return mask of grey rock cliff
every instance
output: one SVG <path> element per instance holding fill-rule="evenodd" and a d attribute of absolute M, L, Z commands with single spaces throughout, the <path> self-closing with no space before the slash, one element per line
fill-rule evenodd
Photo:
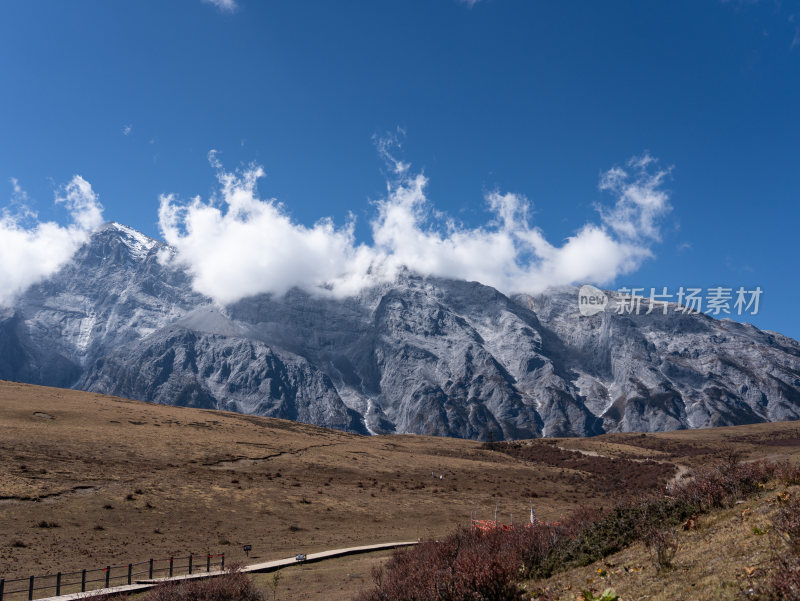
<path fill-rule="evenodd" d="M 188 274 L 162 265 L 157 256 L 171 249 L 124 226 L 109 223 L 56 275 L 27 291 L 12 308 L 0 310 L 0 378 L 109 393 L 152 402 L 229 410 L 284 418 L 362 433 L 405 432 L 484 439 L 592 435 L 610 431 L 655 431 L 800 418 L 800 344 L 792 339 L 735 322 L 682 314 L 619 315 L 610 310 L 587 318 L 577 314 L 577 289 L 563 288 L 535 296 L 508 296 L 480 283 L 417 277 L 410 273 L 346 299 L 334 299 L 295 290 L 280 298 L 262 294 L 222 308 L 193 291 Z"/>

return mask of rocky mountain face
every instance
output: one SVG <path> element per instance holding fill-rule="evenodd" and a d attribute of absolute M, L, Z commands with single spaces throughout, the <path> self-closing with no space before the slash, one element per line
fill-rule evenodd
<path fill-rule="evenodd" d="M 281 298 L 262 294 L 222 308 L 192 290 L 189 276 L 158 261 L 170 249 L 123 225 L 107 224 L 57 275 L 27 291 L 12 308 L 0 310 L 0 378 L 107 393 L 158 403 L 220 409 L 291 419 L 359 433 L 415 433 L 483 439 L 592 435 L 612 431 L 655 431 L 794 419 L 800 417 L 800 344 L 792 339 L 735 322 L 673 312 L 630 315 L 607 311 L 589 317 L 577 313 L 577 289 L 567 287 L 536 296 L 507 296 L 480 283 L 417 277 L 411 273 L 343 300 L 293 290 Z"/>

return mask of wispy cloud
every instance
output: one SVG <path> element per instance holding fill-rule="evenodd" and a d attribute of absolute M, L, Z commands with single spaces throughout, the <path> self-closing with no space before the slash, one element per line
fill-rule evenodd
<path fill-rule="evenodd" d="M 233 13 L 238 9 L 238 5 L 236 0 L 202 0 L 204 3 L 209 4 L 214 6 L 222 12 Z"/>
<path fill-rule="evenodd" d="M 71 223 L 65 227 L 53 222 L 39 222 L 35 213 L 22 203 L 27 202 L 27 195 L 16 180 L 12 179 L 13 193 L 10 206 L 4 208 L 0 215 L 0 239 L 4 242 L 0 247 L 0 306 L 8 305 L 21 293 L 29 287 L 43 280 L 54 273 L 70 260 L 77 249 L 88 240 L 89 234 L 103 223 L 103 208 L 90 184 L 77 174 L 69 183 L 58 190 L 55 201 L 65 206 L 71 218 Z"/>
<path fill-rule="evenodd" d="M 26 225 L 34 223 L 38 216 L 35 210 L 32 209 L 29 203 L 30 200 L 27 192 L 21 186 L 17 178 L 13 177 L 9 180 L 12 186 L 12 194 L 7 205 L 0 210 L 0 217 L 7 220 L 12 220 L 16 223 Z"/>
<path fill-rule="evenodd" d="M 610 192 L 619 199 L 610 209 L 599 204 L 597 208 L 604 223 L 622 239 L 635 240 L 651 239 L 656 241 L 660 239 L 659 220 L 670 209 L 668 193 L 661 188 L 671 169 L 657 169 L 657 160 L 646 153 L 641 156 L 630 159 L 624 168 L 614 167 L 602 175 L 599 186 L 601 190 Z"/>
<path fill-rule="evenodd" d="M 476 5 L 480 0 L 456 0 L 460 3 L 467 6 L 470 9 Z"/>
<path fill-rule="evenodd" d="M 542 231 L 530 224 L 530 204 L 523 195 L 493 191 L 485 197 L 492 219 L 481 227 L 466 228 L 436 212 L 426 197 L 427 178 L 421 173 L 413 173 L 408 164 L 394 157 L 392 138 L 377 143 L 392 173 L 385 197 L 376 203 L 377 214 L 371 223 L 372 241 L 368 244 L 356 244 L 353 219 L 340 228 L 326 218 L 310 227 L 294 222 L 276 199 L 259 199 L 256 182 L 265 175 L 262 167 L 252 166 L 237 172 L 226 172 L 213 151 L 208 159 L 217 172 L 220 194 L 206 202 L 198 197 L 184 204 L 171 195 L 161 196 L 159 219 L 161 233 L 176 252 L 162 259 L 186 267 L 193 278 L 193 288 L 224 305 L 258 293 L 282 294 L 294 286 L 319 293 L 341 296 L 353 295 L 364 287 L 390 281 L 405 269 L 425 275 L 480 281 L 506 292 L 538 292 L 550 286 L 580 282 L 609 283 L 618 275 L 632 271 L 651 255 L 650 245 L 659 239 L 658 218 L 669 210 L 668 195 L 660 188 L 669 170 L 659 169 L 655 159 L 647 155 L 630 160 L 624 167 L 616 167 L 601 175 L 600 188 L 615 195 L 612 205 L 600 207 L 600 222 L 584 224 L 559 245 L 549 242 Z"/>
<path fill-rule="evenodd" d="M 394 133 L 389 133 L 382 136 L 374 135 L 373 140 L 379 155 L 390 168 L 394 176 L 404 176 L 410 168 L 410 164 L 395 157 L 397 153 L 402 147 L 402 140 L 406 133 L 404 129 L 398 127 Z"/>
<path fill-rule="evenodd" d="M 14 204 L 19 204 L 26 205 L 29 199 L 27 193 L 21 186 L 19 182 L 15 177 L 10 178 L 10 182 L 12 185 L 12 193 L 11 202 Z"/>
<path fill-rule="evenodd" d="M 123 135 L 127 136 L 131 134 L 132 130 L 132 125 L 128 124 L 126 124 L 122 129 L 122 131 Z"/>
<path fill-rule="evenodd" d="M 792 31 L 792 38 L 789 44 L 790 52 L 800 45 L 800 24 L 798 21 L 798 13 L 789 13 L 787 17 L 787 11 L 795 9 L 794 3 L 787 3 L 785 4 L 778 0 L 771 2 L 761 2 L 758 0 L 719 0 L 723 4 L 727 4 L 733 6 L 736 11 L 742 11 L 746 9 L 761 8 L 766 8 L 772 16 L 777 16 L 781 19 L 786 18 Z M 770 28 L 766 27 L 762 29 L 762 34 L 766 37 L 770 37 Z"/>

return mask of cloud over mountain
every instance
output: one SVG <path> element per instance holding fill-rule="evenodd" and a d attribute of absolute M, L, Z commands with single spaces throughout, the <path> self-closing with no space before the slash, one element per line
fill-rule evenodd
<path fill-rule="evenodd" d="M 27 197 L 16 180 L 12 180 L 14 195 L 11 209 L 6 207 L 0 215 L 0 306 L 9 305 L 16 296 L 32 285 L 50 276 L 71 259 L 77 249 L 88 240 L 90 233 L 103 223 L 103 208 L 90 184 L 79 175 L 75 175 L 69 183 L 57 192 L 55 202 L 64 204 L 70 216 L 71 223 L 65 227 L 53 222 L 41 222 L 25 203 Z"/>
<path fill-rule="evenodd" d="M 212 150 L 208 160 L 217 173 L 220 192 L 206 202 L 198 197 L 184 204 L 172 195 L 161 195 L 158 215 L 160 231 L 171 248 L 161 259 L 189 270 L 195 290 L 224 305 L 261 293 L 282 294 L 293 287 L 337 297 L 356 294 L 364 287 L 392 280 L 404 269 L 424 275 L 478 281 L 508 293 L 536 293 L 548 287 L 582 282 L 609 283 L 617 276 L 632 271 L 651 255 L 651 245 L 659 240 L 659 221 L 670 209 L 668 192 L 662 188 L 669 171 L 658 167 L 658 161 L 648 155 L 633 158 L 622 167 L 611 168 L 601 176 L 599 187 L 613 196 L 611 204 L 598 206 L 599 222 L 583 224 L 561 244 L 550 243 L 541 229 L 531 223 L 531 205 L 523 195 L 491 191 L 485 198 L 492 219 L 479 227 L 466 227 L 436 211 L 426 195 L 427 177 L 392 155 L 392 142 L 379 141 L 377 148 L 391 169 L 385 197 L 377 201 L 368 244 L 355 240 L 353 219 L 339 227 L 326 217 L 311 226 L 294 222 L 280 201 L 259 198 L 257 183 L 264 175 L 263 168 L 254 165 L 234 172 L 226 171 Z M 70 225 L 39 221 L 27 207 L 25 194 L 15 180 L 13 203 L 0 214 L 0 304 L 8 305 L 16 295 L 60 269 L 103 221 L 103 208 L 90 184 L 78 174 L 55 195 L 70 213 Z"/>
<path fill-rule="evenodd" d="M 388 184 L 386 196 L 377 202 L 377 214 L 371 223 L 372 241 L 368 244 L 355 241 L 353 221 L 338 228 L 330 219 L 322 219 L 310 227 L 294 222 L 277 199 L 260 199 L 256 183 L 265 175 L 262 168 L 254 165 L 237 172 L 226 172 L 212 150 L 208 159 L 217 172 L 221 193 L 207 202 L 197 197 L 183 204 L 172 195 L 161 196 L 158 224 L 165 239 L 175 250 L 165 259 L 185 267 L 192 274 L 194 289 L 225 305 L 258 293 L 282 294 L 294 286 L 313 292 L 342 296 L 357 293 L 362 287 L 393 279 L 402 268 L 425 275 L 480 281 L 508 293 L 519 292 L 535 293 L 551 286 L 590 281 L 601 285 L 635 269 L 651 254 L 650 246 L 659 239 L 659 219 L 670 210 L 668 193 L 662 187 L 669 170 L 659 169 L 657 160 L 647 155 L 631 159 L 624 167 L 614 167 L 602 175 L 599 187 L 615 197 L 609 206 L 598 206 L 600 222 L 584 224 L 559 245 L 549 242 L 542 231 L 530 223 L 530 202 L 522 195 L 492 191 L 485 198 L 493 219 L 476 228 L 463 227 L 451 219 L 432 218 L 436 213 L 426 195 L 427 177 L 391 155 L 391 147 L 379 142 L 378 148 L 390 166 L 394 179 Z"/>

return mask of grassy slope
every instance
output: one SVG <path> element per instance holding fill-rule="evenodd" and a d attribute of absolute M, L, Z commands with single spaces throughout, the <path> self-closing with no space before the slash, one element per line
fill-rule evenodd
<path fill-rule="evenodd" d="M 0 574 L 8 578 L 124 563 L 155 557 L 225 551 L 229 560 L 244 560 L 241 544 L 253 544 L 250 560 L 263 560 L 340 546 L 441 535 L 466 522 L 476 503 L 485 518 L 497 502 L 505 522 L 509 512 L 524 520 L 531 497 L 540 518 L 552 521 L 584 503 L 608 503 L 608 491 L 646 480 L 653 461 L 671 463 L 654 482 L 680 465 L 699 465 L 731 445 L 750 457 L 797 455 L 798 423 L 784 423 L 642 436 L 633 434 L 553 441 L 529 441 L 533 460 L 524 460 L 484 449 L 476 442 L 417 436 L 361 437 L 290 422 L 225 413 L 154 405 L 80 392 L 0 382 Z M 580 454 L 566 467 L 553 459 L 553 445 L 617 458 L 612 462 Z M 36 527 L 43 520 L 58 523 L 57 529 Z M 445 479 L 430 479 L 431 471 Z"/>
<path fill-rule="evenodd" d="M 671 569 L 657 571 L 646 548 L 640 543 L 594 564 L 556 575 L 546 580 L 526 582 L 524 587 L 531 592 L 549 591 L 552 600 L 568 600 L 583 599 L 582 590 L 588 590 L 597 596 L 607 587 L 613 588 L 622 601 L 645 599 L 649 601 L 672 601 L 684 599 L 702 599 L 712 601 L 724 601 L 746 598 L 745 592 L 750 588 L 764 582 L 775 553 L 782 550 L 783 544 L 771 530 L 771 523 L 779 504 L 777 495 L 786 488 L 771 487 L 759 495 L 729 509 L 715 511 L 697 518 L 695 528 L 691 530 L 679 530 L 679 547 Z M 791 493 L 797 494 L 799 487 L 790 487 Z"/>
<path fill-rule="evenodd" d="M 362 437 L 286 421 L 149 404 L 81 392 L 0 382 L 0 563 L 0 574 L 9 578 L 178 555 L 226 552 L 229 560 L 245 560 L 240 545 L 252 544 L 251 560 L 264 560 L 340 546 L 441 535 L 468 521 L 475 504 L 487 518 L 497 502 L 506 521 L 511 511 L 524 520 L 533 496 L 539 516 L 554 520 L 592 495 L 574 480 L 586 477 L 578 470 L 520 461 L 471 441 L 417 436 Z M 37 528 L 42 520 L 59 524 L 57 528 Z"/>

